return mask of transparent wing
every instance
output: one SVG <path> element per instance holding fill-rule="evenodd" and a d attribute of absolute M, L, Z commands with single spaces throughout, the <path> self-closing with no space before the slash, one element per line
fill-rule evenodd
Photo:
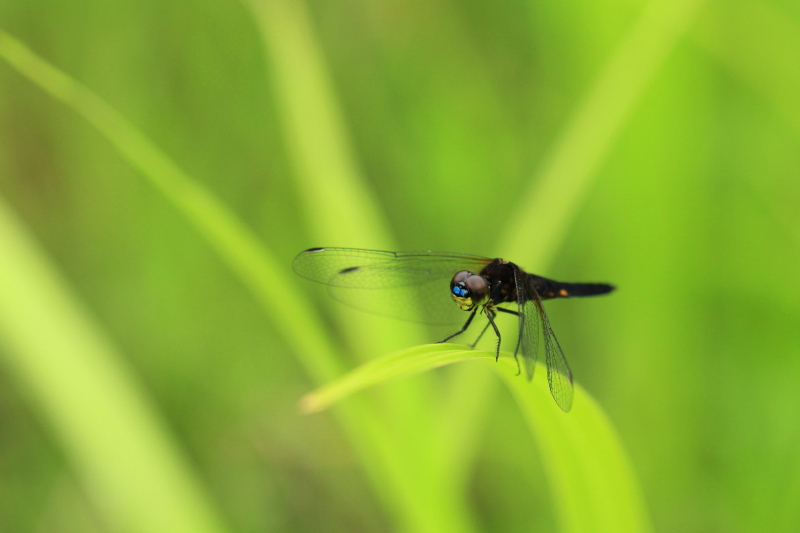
<path fill-rule="evenodd" d="M 526 297 L 524 273 L 516 268 L 514 272 L 517 289 L 517 298 L 519 317 L 519 335 L 518 350 L 521 345 L 524 364 L 527 377 L 530 381 L 533 376 L 538 356 L 540 322 L 538 310 L 533 304 L 532 300 Z M 517 354 L 515 350 L 515 358 Z"/>
<path fill-rule="evenodd" d="M 540 328 L 543 333 L 549 386 L 551 393 L 559 407 L 567 413 L 571 408 L 574 394 L 571 371 L 558 341 L 553 331 L 541 300 L 532 285 L 523 282 L 521 277 L 525 275 L 517 270 L 515 277 L 518 289 L 518 303 L 520 310 L 520 332 L 523 357 L 528 378 L 532 379 L 538 353 Z"/>
<path fill-rule="evenodd" d="M 481 270 L 491 259 L 472 255 L 447 252 L 423 251 L 394 252 L 344 248 L 313 248 L 300 253 L 293 262 L 293 270 L 301 276 L 316 282 L 339 287 L 367 289 L 383 289 L 403 285 L 422 283 L 435 279 L 450 278 L 458 271 L 453 269 Z"/>
<path fill-rule="evenodd" d="M 415 251 L 409 252 L 395 252 L 340 248 L 315 248 L 301 253 L 294 259 L 293 268 L 296 273 L 310 280 L 327 285 L 330 295 L 335 299 L 352 307 L 375 314 L 431 324 L 456 324 L 465 320 L 465 314 L 456 305 L 450 296 L 449 283 L 453 275 L 460 270 L 480 271 L 491 259 L 459 253 Z"/>
<path fill-rule="evenodd" d="M 551 392 L 556 402 L 563 411 L 568 412 L 571 408 L 574 394 L 573 385 L 572 374 L 562 349 L 551 327 L 543 306 L 540 300 L 538 302 L 542 316 L 548 375 L 548 381 Z"/>

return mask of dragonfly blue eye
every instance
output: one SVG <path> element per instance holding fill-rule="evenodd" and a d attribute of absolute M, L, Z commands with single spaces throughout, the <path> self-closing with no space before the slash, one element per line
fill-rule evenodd
<path fill-rule="evenodd" d="M 468 294 L 468 290 L 465 288 L 457 286 L 454 286 L 452 289 L 453 294 L 459 297 L 463 297 Z"/>

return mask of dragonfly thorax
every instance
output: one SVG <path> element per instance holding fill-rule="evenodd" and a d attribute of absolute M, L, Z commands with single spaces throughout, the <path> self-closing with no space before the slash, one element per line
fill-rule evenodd
<path fill-rule="evenodd" d="M 477 275 L 470 271 L 464 270 L 455 274 L 450 283 L 451 295 L 460 309 L 467 311 L 472 309 L 488 298 L 488 285 L 485 279 L 481 276 Z"/>

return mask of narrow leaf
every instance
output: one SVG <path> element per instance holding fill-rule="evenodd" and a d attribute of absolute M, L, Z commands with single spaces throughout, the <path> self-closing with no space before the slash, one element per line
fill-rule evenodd
<path fill-rule="evenodd" d="M 601 408 L 586 391 L 576 383 L 573 410 L 564 414 L 554 402 L 545 379 L 546 367 L 539 365 L 533 383 L 517 375 L 517 366 L 510 354 L 502 353 L 499 365 L 494 363 L 494 352 L 470 350 L 463 346 L 438 344 L 419 346 L 374 359 L 332 382 L 304 396 L 299 404 L 305 412 L 319 411 L 361 390 L 390 380 L 414 374 L 457 362 L 480 359 L 489 361 L 489 367 L 496 371 L 512 392 L 535 440 L 539 446 L 563 532 L 643 533 L 651 530 L 643 498 L 632 468 L 615 430 Z"/>
<path fill-rule="evenodd" d="M 209 496 L 184 460 L 166 425 L 120 353 L 71 292 L 67 283 L 5 203 L 0 201 L 0 328 L 0 357 L 22 391 L 40 411 L 61 444 L 77 475 L 114 530 L 146 533 L 188 531 L 200 533 L 213 533 L 225 530 Z"/>
<path fill-rule="evenodd" d="M 22 43 L 0 29 L 0 55 L 22 74 L 81 115 L 107 138 L 127 160 L 185 216 L 209 242 L 223 260 L 251 291 L 273 323 L 282 325 L 278 331 L 293 348 L 308 373 L 319 383 L 339 374 L 338 356 L 315 310 L 302 298 L 297 298 L 296 280 L 286 265 L 281 264 L 238 217 L 209 191 L 189 176 L 119 112 L 87 88 L 34 53 Z M 420 498 L 420 482 L 400 450 L 402 445 L 390 438 L 376 410 L 367 403 L 350 402 L 337 413 L 371 479 L 401 531 L 439 531 L 447 524 L 459 531 L 472 531 L 471 524 L 457 502 L 449 503 L 449 509 L 436 505 L 436 497 L 444 492 L 423 484 L 431 493 L 431 498 Z"/>

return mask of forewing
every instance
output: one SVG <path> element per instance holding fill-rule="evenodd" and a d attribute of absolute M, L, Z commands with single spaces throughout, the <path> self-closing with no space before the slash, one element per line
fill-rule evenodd
<path fill-rule="evenodd" d="M 465 254 L 446 252 L 422 251 L 394 252 L 344 248 L 315 248 L 299 253 L 293 263 L 293 268 L 296 273 L 310 280 L 332 286 L 365 289 L 383 289 L 426 282 L 443 278 L 450 278 L 460 269 L 479 270 L 492 261 L 487 258 Z"/>
<path fill-rule="evenodd" d="M 296 273 L 310 280 L 328 285 L 329 294 L 335 299 L 352 307 L 375 314 L 431 324 L 452 324 L 463 322 L 465 314 L 454 303 L 449 291 L 449 282 L 453 275 L 460 270 L 480 271 L 491 259 L 459 253 L 418 251 L 412 252 L 395 252 L 342 248 L 307 249 L 296 257 L 292 266 Z"/>
<path fill-rule="evenodd" d="M 571 371 L 565 356 L 553 331 L 540 297 L 530 283 L 520 284 L 523 274 L 518 271 L 515 275 L 518 288 L 518 303 L 523 292 L 527 293 L 526 301 L 521 304 L 523 314 L 525 318 L 522 330 L 522 347 L 528 378 L 531 379 L 536 361 L 539 343 L 538 341 L 540 326 L 543 333 L 546 357 L 548 383 L 553 397 L 561 409 L 567 412 L 571 409 L 574 394 Z"/>

